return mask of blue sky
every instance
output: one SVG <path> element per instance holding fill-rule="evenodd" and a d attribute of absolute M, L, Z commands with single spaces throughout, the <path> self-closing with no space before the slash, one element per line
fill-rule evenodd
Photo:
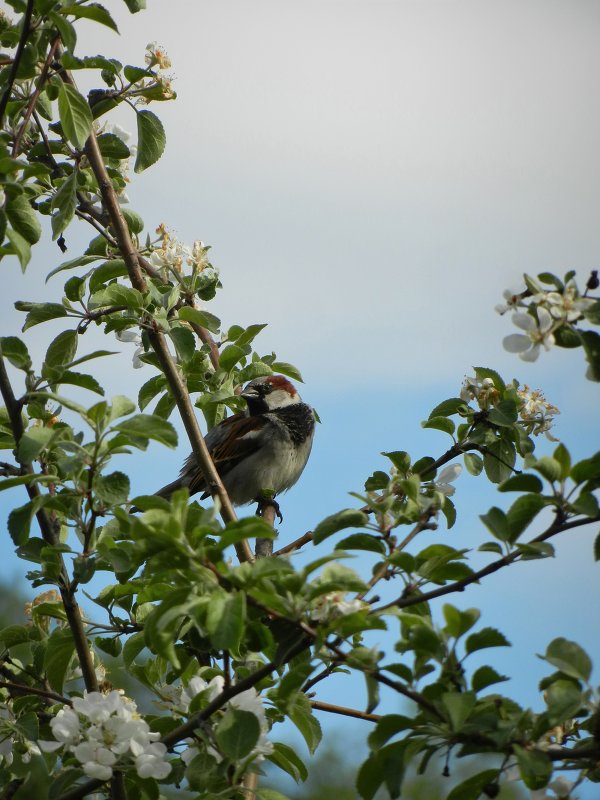
<path fill-rule="evenodd" d="M 473 365 L 487 365 L 544 391 L 561 410 L 556 433 L 579 458 L 591 453 L 597 421 L 597 387 L 585 381 L 582 353 L 551 352 L 530 365 L 503 351 L 501 339 L 515 329 L 492 308 L 524 272 L 577 270 L 582 277 L 597 266 L 600 120 L 597 102 L 599 6 L 590 0 L 395 0 L 283 0 L 148 1 L 149 11 L 129 18 L 122 2 L 106 2 L 118 21 L 122 37 L 81 24 L 80 53 L 103 52 L 131 63 L 142 62 L 145 44 L 156 39 L 172 57 L 178 101 L 155 107 L 167 129 L 167 151 L 157 166 L 133 180 L 129 196 L 151 231 L 163 221 L 186 243 L 199 238 L 212 245 L 225 289 L 210 308 L 228 324 L 270 323 L 256 347 L 298 365 L 306 381 L 301 393 L 322 415 L 313 454 L 301 482 L 283 500 L 282 543 L 295 539 L 324 516 L 353 502 L 347 495 L 384 463 L 381 450 L 406 449 L 413 455 L 439 455 L 448 445 L 443 435 L 418 426 L 440 400 L 454 395 Z M 494 576 L 451 601 L 460 607 L 481 606 L 484 624 L 501 628 L 515 646 L 494 654 L 494 667 L 514 677 L 506 686 L 520 702 L 540 707 L 536 683 L 547 670 L 536 656 L 555 635 L 576 639 L 600 662 L 600 642 L 588 621 L 600 598 L 592 545 L 596 530 L 577 530 L 557 541 L 557 559 L 519 565 Z M 479 479 L 462 476 L 456 484 L 459 519 L 453 531 L 424 534 L 420 547 L 437 540 L 474 548 L 487 538 L 477 515 L 506 501 Z M 22 318 L 11 309 L 14 299 L 56 299 L 61 291 L 61 275 L 45 286 L 42 277 L 62 259 L 50 241 L 39 246 L 25 278 L 7 261 L 12 289 L 0 298 L 3 335 L 13 333 Z M 189 449 L 183 443 L 175 454 L 156 447 L 135 458 L 135 492 L 150 491 L 171 479 Z M 97 368 L 109 394 L 135 394 L 152 369 L 131 370 L 131 350 L 111 339 L 108 348 L 124 351 Z M 17 583 L 25 565 L 12 559 L 5 539 L 0 575 Z M 26 334 L 32 353 L 44 354 L 52 327 Z M 92 235 L 77 221 L 67 237 L 70 256 Z M 108 345 L 102 334 L 88 333 L 81 350 Z M 322 699 L 341 702 L 346 690 L 342 684 Z M 125 110 L 115 119 L 134 131 L 134 117 Z M 9 494 L 0 496 L 3 519 Z"/>

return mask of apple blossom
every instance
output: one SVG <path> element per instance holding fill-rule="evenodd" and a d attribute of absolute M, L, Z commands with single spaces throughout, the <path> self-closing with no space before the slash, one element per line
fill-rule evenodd
<path fill-rule="evenodd" d="M 529 313 L 520 312 L 513 314 L 512 319 L 515 325 L 525 331 L 527 334 L 512 334 L 504 338 L 503 345 L 508 352 L 517 353 L 522 360 L 529 361 L 535 361 L 538 357 L 541 345 L 548 351 L 555 342 L 553 333 L 554 321 L 548 310 L 541 306 L 537 308 L 537 319 Z"/>

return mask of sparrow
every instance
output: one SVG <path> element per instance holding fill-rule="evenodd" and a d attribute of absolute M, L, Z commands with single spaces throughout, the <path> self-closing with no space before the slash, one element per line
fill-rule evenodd
<path fill-rule="evenodd" d="M 265 499 L 265 491 L 269 491 L 269 502 L 274 504 L 280 518 L 279 506 L 274 502 L 275 495 L 285 491 L 297 482 L 308 460 L 314 436 L 315 416 L 312 408 L 302 401 L 293 384 L 280 374 L 253 379 L 245 386 L 240 395 L 246 402 L 247 410 L 225 419 L 205 436 L 205 442 L 222 481 L 233 504 L 239 506 L 257 502 L 259 514 Z M 201 500 L 209 496 L 204 476 L 193 453 L 184 462 L 178 479 L 161 488 L 154 494 L 168 499 L 174 491 L 186 486 L 191 495 L 201 492 Z"/>

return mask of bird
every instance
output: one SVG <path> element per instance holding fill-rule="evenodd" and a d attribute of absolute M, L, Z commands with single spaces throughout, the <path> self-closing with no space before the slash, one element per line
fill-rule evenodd
<path fill-rule="evenodd" d="M 282 519 L 275 496 L 287 490 L 296 483 L 304 469 L 310 454 L 315 430 L 315 415 L 313 409 L 303 401 L 292 383 L 282 375 L 268 375 L 251 380 L 243 389 L 240 396 L 245 400 L 248 409 L 225 419 L 209 431 L 205 438 L 207 448 L 233 505 L 242 506 L 257 501 L 259 515 L 266 501 L 275 506 L 278 517 Z M 185 461 L 178 478 L 157 491 L 155 495 L 168 499 L 178 489 L 187 486 L 190 496 L 201 492 L 201 499 L 206 499 L 210 494 L 202 471 L 193 453 Z"/>

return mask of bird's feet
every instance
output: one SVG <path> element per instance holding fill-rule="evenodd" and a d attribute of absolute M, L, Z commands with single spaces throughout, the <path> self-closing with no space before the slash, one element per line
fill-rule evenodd
<path fill-rule="evenodd" d="M 270 495 L 264 494 L 257 497 L 255 501 L 257 503 L 256 516 L 264 516 L 266 510 L 269 506 L 273 508 L 276 516 L 281 524 L 283 521 L 283 517 L 281 513 L 279 504 L 275 499 L 275 495 Z"/>

